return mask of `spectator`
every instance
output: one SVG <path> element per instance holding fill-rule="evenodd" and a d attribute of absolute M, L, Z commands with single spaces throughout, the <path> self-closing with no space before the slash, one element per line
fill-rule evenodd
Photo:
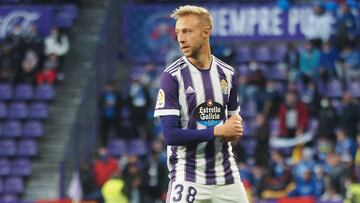
<path fill-rule="evenodd" d="M 43 69 L 38 72 L 36 76 L 36 80 L 37 84 L 45 84 L 43 83 L 51 84 L 51 85 L 55 83 L 57 78 L 58 70 L 59 63 L 58 58 L 55 54 L 50 54 L 45 61 L 43 67 Z"/>
<path fill-rule="evenodd" d="M 319 106 L 321 97 L 319 92 L 318 89 L 316 82 L 312 80 L 310 80 L 299 92 L 300 99 L 308 108 L 309 112 L 309 116 L 314 118 L 315 117 L 319 116 L 318 115 Z"/>
<path fill-rule="evenodd" d="M 118 164 L 116 159 L 109 156 L 107 148 L 101 147 L 98 150 L 98 157 L 94 164 L 94 171 L 96 184 L 98 187 L 102 187 L 105 182 L 111 178 L 114 173 L 118 170 Z"/>
<path fill-rule="evenodd" d="M 31 24 L 27 27 L 29 28 L 24 32 L 23 37 L 24 35 L 24 44 L 26 49 L 30 49 L 34 50 L 39 57 L 41 62 L 42 60 L 43 53 L 44 47 L 44 42 L 43 37 L 39 34 L 38 29 L 38 28 L 35 24 Z"/>
<path fill-rule="evenodd" d="M 289 196 L 313 196 L 315 197 L 319 195 L 319 194 L 316 193 L 316 183 L 313 177 L 312 176 L 312 172 L 308 169 L 304 171 L 303 176 L 304 177 L 298 177 L 296 180 L 296 186 L 294 190 L 289 193 Z"/>
<path fill-rule="evenodd" d="M 328 81 L 334 78 L 338 78 L 336 71 L 335 66 L 339 58 L 339 54 L 337 50 L 336 49 L 332 47 L 331 43 L 328 41 L 322 44 L 319 67 L 319 75 L 321 80 L 325 85 L 329 82 Z"/>
<path fill-rule="evenodd" d="M 140 163 L 137 156 L 133 155 L 132 155 L 130 156 L 129 156 L 127 165 L 124 168 L 123 175 L 125 183 L 128 187 L 128 188 L 125 192 L 125 193 L 129 198 L 129 200 L 133 203 L 140 203 L 141 197 L 140 191 L 141 181 L 141 177 L 144 173 L 141 168 Z"/>
<path fill-rule="evenodd" d="M 63 64 L 62 63 L 64 57 L 69 50 L 70 46 L 68 38 L 66 34 L 62 33 L 61 34 L 59 30 L 56 26 L 51 29 L 50 35 L 45 38 L 45 48 L 44 53 L 47 55 L 55 54 L 59 59 L 59 64 Z M 60 65 L 58 71 L 59 72 L 58 76 L 57 76 L 60 81 L 64 79 L 64 75 L 61 69 L 61 65 Z"/>
<path fill-rule="evenodd" d="M 288 92 L 285 96 L 285 101 L 280 107 L 279 111 L 280 131 L 280 135 L 283 136 L 293 138 L 291 137 L 297 136 L 303 134 L 308 124 L 308 110 L 306 105 L 297 99 L 297 94 L 294 92 Z"/>
<path fill-rule="evenodd" d="M 142 175 L 141 186 L 141 203 L 156 203 L 161 202 L 161 197 L 165 187 L 166 189 L 167 187 L 167 182 L 166 178 L 167 168 L 160 162 L 159 157 L 159 152 L 153 149 L 150 156 L 148 161 L 147 162 L 144 167 L 144 174 Z"/>
<path fill-rule="evenodd" d="M 312 44 L 310 42 L 306 42 L 304 49 L 300 53 L 300 58 L 299 62 L 300 68 L 300 74 L 302 81 L 305 85 L 312 79 L 312 80 L 317 79 L 317 73 L 320 60 L 320 51 L 314 48 Z"/>
<path fill-rule="evenodd" d="M 28 50 L 25 55 L 24 59 L 22 61 L 21 68 L 18 72 L 16 81 L 19 83 L 22 83 L 35 84 L 36 77 L 36 73 L 38 68 L 39 60 L 37 53 L 33 50 Z"/>
<path fill-rule="evenodd" d="M 120 130 L 120 118 L 121 108 L 123 104 L 123 102 L 118 92 L 115 88 L 115 85 L 113 81 L 108 81 L 105 86 L 104 90 L 101 95 L 100 98 L 99 105 L 100 103 L 101 124 L 100 128 L 101 132 L 101 145 L 103 146 L 107 146 L 109 139 L 111 130 L 115 130 L 116 137 L 117 136 L 122 136 L 126 138 L 127 138 L 127 135 L 122 133 Z"/>
<path fill-rule="evenodd" d="M 88 163 L 86 162 L 82 164 L 80 170 L 80 178 L 83 195 L 83 200 L 96 200 L 100 203 L 104 202 L 103 201 L 103 199 L 100 188 L 97 185 L 95 180 L 95 176 L 94 174 L 91 166 L 90 163 Z"/>
<path fill-rule="evenodd" d="M 342 100 L 343 104 L 344 104 L 342 112 L 339 117 L 340 125 L 340 126 L 347 134 L 350 138 L 355 139 L 360 118 L 359 104 L 358 103 L 352 96 L 350 92 L 344 92 Z"/>
<path fill-rule="evenodd" d="M 114 173 L 110 179 L 105 182 L 101 190 L 105 200 L 105 203 L 129 203 L 128 198 L 125 192 L 127 189 L 128 185 L 126 185 L 121 175 L 121 171 L 119 170 Z"/>
<path fill-rule="evenodd" d="M 337 70 L 338 74 L 343 81 L 344 83 L 345 81 L 348 86 L 352 80 L 359 80 L 360 78 L 360 56 L 359 52 L 355 50 L 352 47 L 348 46 L 346 48 L 345 46 L 343 50 L 340 54 L 341 64 L 340 62 L 340 67 L 337 67 Z"/>
<path fill-rule="evenodd" d="M 258 114 L 256 117 L 256 128 L 254 134 L 254 136 L 257 141 L 257 143 L 255 151 L 255 161 L 256 165 L 261 167 L 265 167 L 268 165 L 269 147 L 269 136 L 270 132 L 269 125 L 265 118 L 262 114 Z"/>
<path fill-rule="evenodd" d="M 357 148 L 354 160 L 354 164 L 355 174 L 357 182 L 360 182 L 360 133 L 359 131 L 356 138 L 357 144 Z"/>
<path fill-rule="evenodd" d="M 293 43 L 288 43 L 287 46 L 287 50 L 284 57 L 284 61 L 287 67 L 288 73 L 287 73 L 289 82 L 290 81 L 294 81 L 296 80 L 298 76 L 299 66 L 299 59 L 300 55 L 295 44 Z"/>
<path fill-rule="evenodd" d="M 335 136 L 334 131 L 338 121 L 338 117 L 336 109 L 333 106 L 331 102 L 328 98 L 322 98 L 320 103 L 320 107 L 318 117 L 318 126 L 317 131 L 316 133 L 317 137 L 324 138 L 333 141 L 335 141 Z"/>
<path fill-rule="evenodd" d="M 348 136 L 344 130 L 343 129 L 339 129 L 336 131 L 336 135 L 337 141 L 335 147 L 335 153 L 340 156 L 340 160 L 344 163 L 348 163 L 349 164 L 353 160 L 356 150 L 356 146 L 355 141 L 348 137 Z"/>
<path fill-rule="evenodd" d="M 335 24 L 335 42 L 336 46 L 340 51 L 345 47 L 349 46 L 353 46 L 355 45 L 356 35 L 356 19 L 349 8 L 349 6 L 345 2 L 340 4 L 339 9 L 340 7 L 340 11 L 337 16 Z"/>
<path fill-rule="evenodd" d="M 262 197 L 268 199 L 272 199 L 276 198 L 285 197 L 288 193 L 289 192 L 294 189 L 294 185 L 290 184 L 291 180 L 291 174 L 289 166 L 286 163 L 284 157 L 280 151 L 275 151 L 275 150 L 271 152 L 271 159 L 272 165 L 271 165 L 269 173 L 265 176 L 264 183 L 264 190 L 262 193 Z"/>
<path fill-rule="evenodd" d="M 130 115 L 133 127 L 137 136 L 138 132 L 143 139 L 147 136 L 146 130 L 148 118 L 148 112 L 152 103 L 151 104 L 151 99 L 149 91 L 141 82 L 139 77 L 135 77 L 131 82 L 128 98 L 128 102 L 130 111 Z"/>
<path fill-rule="evenodd" d="M 324 7 L 324 5 L 317 3 L 313 8 L 313 13 L 309 16 L 310 20 L 310 23 L 308 28 L 304 34 L 305 34 L 306 39 L 310 41 L 312 43 L 313 47 L 317 49 L 321 49 L 322 43 L 329 40 L 332 33 L 332 27 L 333 19 L 331 15 L 327 13 Z"/>

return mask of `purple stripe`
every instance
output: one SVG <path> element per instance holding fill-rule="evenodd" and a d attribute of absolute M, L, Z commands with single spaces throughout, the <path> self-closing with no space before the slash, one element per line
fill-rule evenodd
<path fill-rule="evenodd" d="M 187 146 L 186 150 L 185 171 L 185 179 L 186 181 L 195 182 L 196 180 L 196 176 L 195 172 L 196 166 L 195 159 L 196 161 L 196 151 L 197 145 L 195 144 L 196 145 L 191 145 Z M 193 115 L 194 111 L 196 107 L 196 93 L 192 93 L 187 95 L 186 95 L 188 110 L 189 119 L 188 124 L 188 129 L 197 129 L 196 122 L 192 115 Z M 194 90 L 193 84 L 188 66 L 181 70 L 181 74 L 183 79 L 184 85 L 184 90 L 186 90 L 189 86 L 193 88 Z"/>
<path fill-rule="evenodd" d="M 230 68 L 232 67 L 226 64 L 220 60 L 219 59 L 215 59 L 218 64 L 219 65 L 224 68 L 232 72 L 235 72 L 233 68 Z"/>
<path fill-rule="evenodd" d="M 225 74 L 221 67 L 218 65 L 217 66 L 216 65 L 219 76 L 220 84 L 221 82 L 221 80 L 223 80 L 227 81 L 226 75 Z M 226 105 L 228 100 L 228 95 L 226 95 L 222 93 L 223 101 L 223 105 Z M 226 118 L 223 119 L 225 119 L 224 121 L 225 123 Z"/>
<path fill-rule="evenodd" d="M 180 68 L 181 68 L 181 66 L 185 64 L 185 61 L 184 61 L 180 63 L 177 63 L 177 65 L 175 68 L 171 68 L 171 70 L 166 71 L 169 72 L 171 74 L 175 72 Z"/>
<path fill-rule="evenodd" d="M 222 165 L 223 165 L 225 176 L 225 184 L 233 184 L 234 182 L 234 178 L 232 173 L 233 173 L 231 169 L 230 157 L 228 143 L 226 142 L 224 142 L 222 147 L 223 161 Z"/>
<path fill-rule="evenodd" d="M 169 157 L 169 161 L 171 168 L 170 174 L 169 175 L 170 181 L 175 181 L 176 167 L 177 161 L 178 163 L 177 150 L 177 146 L 171 146 L 171 155 Z"/>
<path fill-rule="evenodd" d="M 208 185 L 212 185 L 216 184 L 215 165 L 215 144 L 214 140 L 207 142 L 205 149 L 205 155 L 206 163 L 205 172 L 206 184 Z M 205 90 L 206 102 L 209 98 L 210 99 L 214 100 L 213 90 L 212 86 L 212 82 L 210 76 L 210 71 L 202 71 L 203 86 Z"/>

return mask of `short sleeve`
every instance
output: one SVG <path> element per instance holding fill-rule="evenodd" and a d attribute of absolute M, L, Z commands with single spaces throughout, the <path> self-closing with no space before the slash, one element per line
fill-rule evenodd
<path fill-rule="evenodd" d="M 166 72 L 162 72 L 164 73 L 161 75 L 160 88 L 158 94 L 154 113 L 154 117 L 166 116 L 167 115 L 174 115 L 179 116 L 180 114 L 179 106 L 178 93 L 178 84 L 177 79 L 173 76 Z"/>
<path fill-rule="evenodd" d="M 227 106 L 228 108 L 228 115 L 230 116 L 235 114 L 239 114 L 240 110 L 239 105 L 239 101 L 237 93 L 237 85 L 236 83 L 237 79 L 236 74 L 233 74 L 232 77 L 231 85 L 230 94 Z"/>

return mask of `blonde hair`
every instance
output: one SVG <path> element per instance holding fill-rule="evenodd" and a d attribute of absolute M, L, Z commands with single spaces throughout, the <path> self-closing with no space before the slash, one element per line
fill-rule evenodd
<path fill-rule="evenodd" d="M 198 16 L 212 28 L 213 24 L 213 21 L 211 16 L 208 10 L 204 8 L 199 6 L 189 5 L 184 5 L 186 6 L 181 6 L 175 9 L 171 15 L 171 17 L 175 19 L 176 20 L 179 18 L 183 16 L 190 15 L 194 15 Z"/>

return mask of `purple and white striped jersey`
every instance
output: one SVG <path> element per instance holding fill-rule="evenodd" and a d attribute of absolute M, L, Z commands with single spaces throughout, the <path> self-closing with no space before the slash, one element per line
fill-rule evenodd
<path fill-rule="evenodd" d="M 220 60 L 213 56 L 211 66 L 209 70 L 200 70 L 193 66 L 185 56 L 173 63 L 164 70 L 161 77 L 161 82 L 155 109 L 154 117 L 158 117 L 170 115 L 175 115 L 180 117 L 180 128 L 187 129 L 203 129 L 222 124 L 230 115 L 239 113 L 239 106 L 237 96 L 235 72 L 233 68 Z M 187 181 L 209 185 L 218 185 L 231 184 L 236 182 L 240 182 L 239 172 L 232 151 L 231 143 L 223 141 L 220 137 L 207 142 L 195 143 L 184 146 L 167 146 L 169 175 L 170 180 Z"/>

